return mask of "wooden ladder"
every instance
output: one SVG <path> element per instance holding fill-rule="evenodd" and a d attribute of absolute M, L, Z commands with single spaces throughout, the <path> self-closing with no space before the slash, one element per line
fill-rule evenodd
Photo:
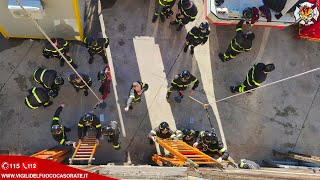
<path fill-rule="evenodd" d="M 96 149 L 97 146 L 95 140 L 96 142 L 96 137 L 94 136 L 90 136 L 83 139 L 82 143 L 79 143 L 73 154 L 73 156 L 69 159 L 69 163 L 70 165 L 74 163 L 74 161 L 87 161 L 89 166 L 90 164 L 91 166 L 92 160 L 96 159 L 92 156 L 94 156 Z"/>
<path fill-rule="evenodd" d="M 55 162 L 59 162 L 59 163 L 66 159 L 70 152 L 70 148 L 60 148 L 56 146 L 55 147 L 47 149 L 46 149 L 35 154 L 31 155 L 31 157 L 35 157 L 35 158 L 51 160 Z"/>
<path fill-rule="evenodd" d="M 166 166 L 164 165 L 173 166 L 184 166 L 196 168 L 200 165 L 211 165 L 219 169 L 223 169 L 223 165 L 208 155 L 200 151 L 199 149 L 195 148 L 180 140 L 173 140 L 161 139 L 157 138 L 157 143 L 165 149 L 171 153 L 172 154 L 168 156 L 164 156 L 156 154 L 152 155 L 152 160 L 158 164 L 160 166 Z"/>

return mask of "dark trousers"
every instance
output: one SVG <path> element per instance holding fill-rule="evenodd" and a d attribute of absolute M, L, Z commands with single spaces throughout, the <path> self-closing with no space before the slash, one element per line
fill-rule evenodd
<path fill-rule="evenodd" d="M 239 93 L 244 92 L 255 88 L 258 86 L 249 86 L 247 82 L 247 80 L 245 80 L 242 84 L 234 88 L 234 90 L 237 92 L 241 92 Z"/>
<path fill-rule="evenodd" d="M 225 61 L 228 61 L 235 58 L 236 56 L 237 55 L 241 53 L 241 52 L 234 51 L 231 47 L 231 45 L 229 45 L 228 48 L 224 54 L 224 57 Z"/>
<path fill-rule="evenodd" d="M 170 95 L 173 91 L 184 91 L 188 88 L 187 87 L 183 87 L 179 88 L 179 87 L 170 86 L 167 91 L 167 95 Z M 179 92 L 179 96 L 181 96 L 184 95 Z"/>
<path fill-rule="evenodd" d="M 107 52 L 106 54 L 105 50 L 99 51 L 101 52 L 96 52 L 88 50 L 88 52 L 90 56 L 90 58 L 94 59 L 93 58 L 93 56 L 96 54 L 100 55 L 104 60 L 107 59 Z"/>
<path fill-rule="evenodd" d="M 193 40 L 195 39 L 191 39 L 188 41 L 187 39 L 185 45 L 188 46 L 192 46 L 193 48 L 201 44 L 203 42 L 197 41 Z"/>
<path fill-rule="evenodd" d="M 155 0 L 155 10 L 154 15 L 157 16 L 161 14 L 161 12 L 165 11 L 166 7 L 161 5 L 160 3 L 159 5 L 159 0 Z"/>

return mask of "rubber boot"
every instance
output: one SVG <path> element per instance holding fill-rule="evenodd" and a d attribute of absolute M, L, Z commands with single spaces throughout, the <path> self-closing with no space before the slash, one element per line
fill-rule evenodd
<path fill-rule="evenodd" d="M 158 17 L 158 15 L 154 15 L 152 19 L 152 23 L 155 23 Z"/>
<path fill-rule="evenodd" d="M 91 64 L 93 63 L 93 56 L 90 56 L 88 63 Z"/>
<path fill-rule="evenodd" d="M 194 46 L 191 45 L 190 52 L 191 55 L 194 54 Z"/>
<path fill-rule="evenodd" d="M 230 86 L 230 90 L 232 93 L 236 93 L 235 88 L 234 86 Z"/>
<path fill-rule="evenodd" d="M 225 62 L 226 61 L 223 54 L 221 53 L 219 53 L 219 57 L 222 62 Z"/>
<path fill-rule="evenodd" d="M 161 14 L 160 13 L 160 18 L 162 22 L 165 22 L 165 16 Z"/>
<path fill-rule="evenodd" d="M 184 51 L 185 52 L 187 52 L 189 45 L 185 44 Z"/>

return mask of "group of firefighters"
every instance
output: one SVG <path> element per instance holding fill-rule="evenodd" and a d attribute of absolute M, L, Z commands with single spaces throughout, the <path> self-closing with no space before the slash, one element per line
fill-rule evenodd
<path fill-rule="evenodd" d="M 159 126 L 150 132 L 148 136 L 150 143 L 156 142 L 157 138 L 163 138 L 180 139 L 184 141 L 188 144 L 197 148 L 211 156 L 218 154 L 220 156 L 217 160 L 221 162 L 228 159 L 229 155 L 213 129 L 209 131 L 199 131 L 191 129 L 184 129 L 180 131 L 173 132 L 170 128 L 167 122 L 162 122 Z M 41 106 L 47 107 L 53 104 L 50 99 L 58 96 L 60 88 L 64 84 L 64 80 L 60 74 L 56 71 L 51 69 L 37 68 L 33 74 L 33 78 L 37 83 L 41 84 L 44 88 L 35 87 L 29 90 L 29 94 L 25 99 L 25 104 L 32 109 L 36 109 Z M 93 64 L 93 55 L 97 54 L 101 56 L 106 67 L 101 70 L 97 73 L 97 79 L 101 84 L 99 91 L 102 94 L 101 101 L 107 98 L 110 92 L 111 76 L 110 69 L 105 49 L 109 44 L 109 38 L 86 37 L 83 42 L 86 47 L 90 56 L 88 63 Z M 98 145 L 101 135 L 107 136 L 108 142 L 112 142 L 115 149 L 120 149 L 119 137 L 120 133 L 120 129 L 117 121 L 111 121 L 107 126 L 103 127 L 98 117 L 92 113 L 86 113 L 80 119 L 78 123 L 78 138 L 80 143 L 87 133 L 88 128 L 96 128 L 96 142 Z M 231 41 L 225 53 L 219 53 L 218 57 L 223 62 L 229 61 L 233 59 L 242 52 L 246 52 L 251 50 L 253 41 L 256 38 L 253 32 L 244 33 L 242 27 L 245 21 L 241 20 L 236 27 L 236 35 Z M 244 82 L 240 85 L 235 87 L 231 85 L 230 90 L 232 93 L 249 91 L 260 86 L 262 82 L 266 81 L 267 74 L 275 69 L 274 64 L 256 63 L 249 71 Z M 184 70 L 175 76 L 171 82 L 171 86 L 167 90 L 166 98 L 168 99 L 173 91 L 179 92 L 179 99 L 182 99 L 185 92 L 192 83 L 193 85 L 189 92 L 191 96 L 199 84 L 199 80 L 187 70 Z M 210 32 L 208 22 L 202 22 L 199 26 L 195 26 L 187 33 L 186 40 L 184 47 L 184 52 L 187 52 L 190 46 L 190 54 L 194 54 L 194 48 L 198 45 L 207 43 Z M 178 0 L 178 12 L 174 21 L 170 22 L 171 25 L 178 25 L 177 30 L 179 32 L 184 25 L 195 20 L 197 13 L 197 7 L 191 0 Z M 68 145 L 76 147 L 76 142 L 68 140 L 66 135 L 71 129 L 59 123 L 60 118 L 60 114 L 65 105 L 61 104 L 57 109 L 52 120 L 51 131 L 53 138 L 62 145 Z M 132 83 L 124 111 L 132 110 L 134 105 L 141 102 L 141 97 L 144 92 L 148 90 L 149 85 L 139 81 Z M 156 0 L 155 12 L 151 22 L 155 23 L 159 15 L 162 22 L 173 14 L 171 9 L 177 0 Z M 92 87 L 92 80 L 87 74 L 79 74 L 81 78 L 76 74 L 72 74 L 67 79 L 74 88 L 76 92 L 83 91 L 85 96 L 88 96 L 88 86 Z M 59 38 L 50 39 L 72 66 L 76 69 L 77 66 L 69 54 L 69 43 L 63 39 Z M 60 65 L 63 66 L 65 61 L 58 51 L 53 47 L 51 43 L 47 43 L 42 53 L 45 58 L 55 58 L 60 59 Z"/>

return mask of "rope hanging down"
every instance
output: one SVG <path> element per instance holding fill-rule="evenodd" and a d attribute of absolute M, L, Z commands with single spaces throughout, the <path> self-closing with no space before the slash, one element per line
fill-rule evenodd
<path fill-rule="evenodd" d="M 39 25 L 36 20 L 32 18 L 30 13 L 27 11 L 26 10 L 20 2 L 19 0 L 16 0 L 16 2 L 23 10 L 27 15 L 34 23 L 38 29 L 50 43 L 64 60 L 71 68 L 80 78 L 92 93 L 98 100 L 97 104 L 94 107 L 94 109 L 101 103 L 103 102 L 95 93 L 82 77 L 80 75 L 68 61 L 65 57 L 60 51 L 54 44 L 51 40 Z"/>

